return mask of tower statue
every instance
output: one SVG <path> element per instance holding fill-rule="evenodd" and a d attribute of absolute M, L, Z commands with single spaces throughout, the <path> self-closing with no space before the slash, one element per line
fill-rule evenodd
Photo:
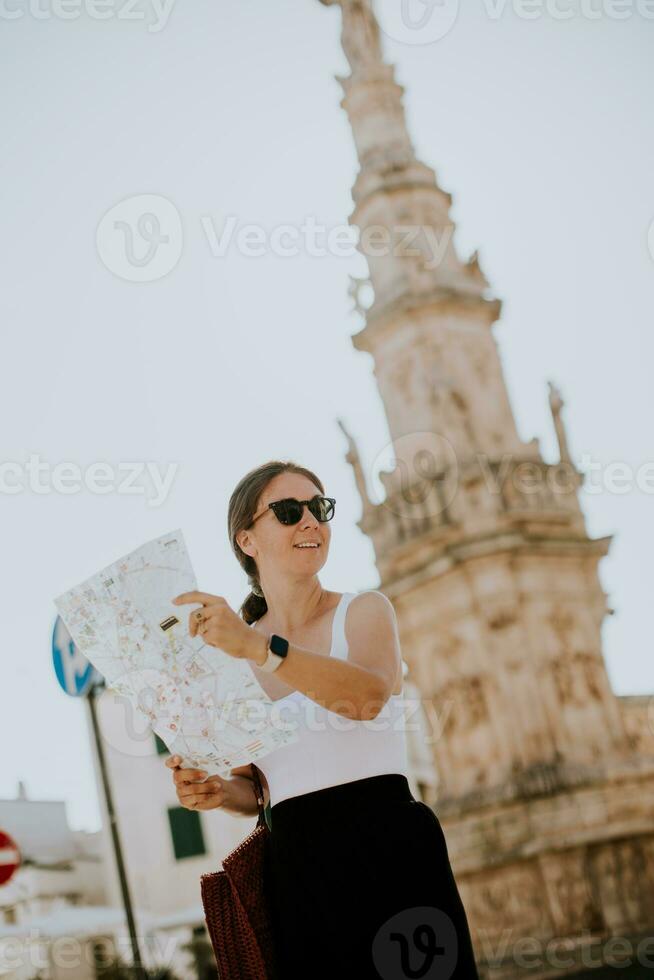
<path fill-rule="evenodd" d="M 354 74 L 362 70 L 380 63 L 383 59 L 379 26 L 371 5 L 371 0 L 320 0 L 324 5 L 340 4 L 342 11 L 342 46 Z"/>
<path fill-rule="evenodd" d="M 559 455 L 561 462 L 570 462 L 571 460 L 565 428 L 561 415 L 561 410 L 565 403 L 563 400 L 560 389 L 552 381 L 548 381 L 549 393 L 549 401 L 550 409 L 555 428 L 559 450 Z"/>

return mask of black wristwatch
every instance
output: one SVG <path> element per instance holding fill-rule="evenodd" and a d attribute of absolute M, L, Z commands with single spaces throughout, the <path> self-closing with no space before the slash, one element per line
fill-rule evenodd
<path fill-rule="evenodd" d="M 260 669 L 269 672 L 273 672 L 280 666 L 287 654 L 289 646 L 289 642 L 284 638 L 276 634 L 272 634 L 269 639 L 268 646 L 268 655 L 266 660 L 260 665 Z"/>

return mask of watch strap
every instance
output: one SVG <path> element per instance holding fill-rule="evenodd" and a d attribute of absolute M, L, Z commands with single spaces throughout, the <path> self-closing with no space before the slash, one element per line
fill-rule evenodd
<path fill-rule="evenodd" d="M 280 666 L 288 651 L 289 643 L 285 638 L 273 633 L 268 640 L 268 653 L 267 658 L 259 668 L 267 672 L 272 672 Z"/>

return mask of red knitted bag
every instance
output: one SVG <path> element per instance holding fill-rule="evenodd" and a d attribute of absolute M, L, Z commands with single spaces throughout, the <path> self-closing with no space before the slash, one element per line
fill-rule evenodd
<path fill-rule="evenodd" d="M 207 927 L 219 973 L 219 980 L 277 980 L 272 924 L 264 887 L 266 859 L 270 841 L 270 831 L 265 820 L 263 792 L 258 768 L 252 763 L 253 777 L 257 795 L 258 819 L 254 830 L 222 860 L 223 870 L 201 875 L 201 893 Z"/>

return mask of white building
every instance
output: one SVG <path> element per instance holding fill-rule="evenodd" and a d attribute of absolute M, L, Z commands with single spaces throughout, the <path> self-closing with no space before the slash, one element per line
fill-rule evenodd
<path fill-rule="evenodd" d="M 200 813 L 179 806 L 170 770 L 163 763 L 169 751 L 127 711 L 125 698 L 106 690 L 94 698 L 142 962 L 149 967 L 165 967 L 182 980 L 216 977 L 215 964 L 207 936 L 200 887 L 201 874 L 221 869 L 221 860 L 256 826 L 256 817 L 239 817 L 217 810 Z M 64 802 L 28 800 L 21 784 L 16 800 L 0 800 L 0 828 L 11 835 L 21 851 L 22 866 L 7 885 L 0 887 L 0 980 L 96 980 L 100 968 L 116 957 L 128 964 L 133 958 L 100 767 L 88 714 L 103 828 L 94 833 L 69 829 Z"/>
<path fill-rule="evenodd" d="M 124 916 L 106 907 L 105 871 L 102 859 L 100 832 L 72 831 L 68 825 L 64 801 L 29 800 L 21 782 L 16 799 L 0 800 L 0 828 L 14 839 L 21 853 L 21 866 L 9 882 L 0 887 L 0 975 L 7 980 L 28 980 L 39 975 L 56 980 L 64 976 L 69 980 L 78 980 L 95 975 L 94 941 L 119 934 Z"/>
<path fill-rule="evenodd" d="M 199 881 L 202 874 L 221 870 L 222 859 L 256 827 L 256 816 L 240 817 L 217 809 L 201 812 L 189 810 L 179 805 L 171 772 L 163 763 L 170 752 L 133 713 L 126 698 L 106 688 L 96 699 L 97 716 L 127 877 L 144 963 L 170 967 L 177 976 L 191 980 L 200 973 L 215 976 L 215 966 L 209 946 L 208 968 L 198 967 L 194 955 L 183 947 L 192 940 L 208 943 Z M 117 908 L 123 905 L 98 757 L 89 723 L 102 814 L 101 849 L 106 875 L 108 905 Z"/>

